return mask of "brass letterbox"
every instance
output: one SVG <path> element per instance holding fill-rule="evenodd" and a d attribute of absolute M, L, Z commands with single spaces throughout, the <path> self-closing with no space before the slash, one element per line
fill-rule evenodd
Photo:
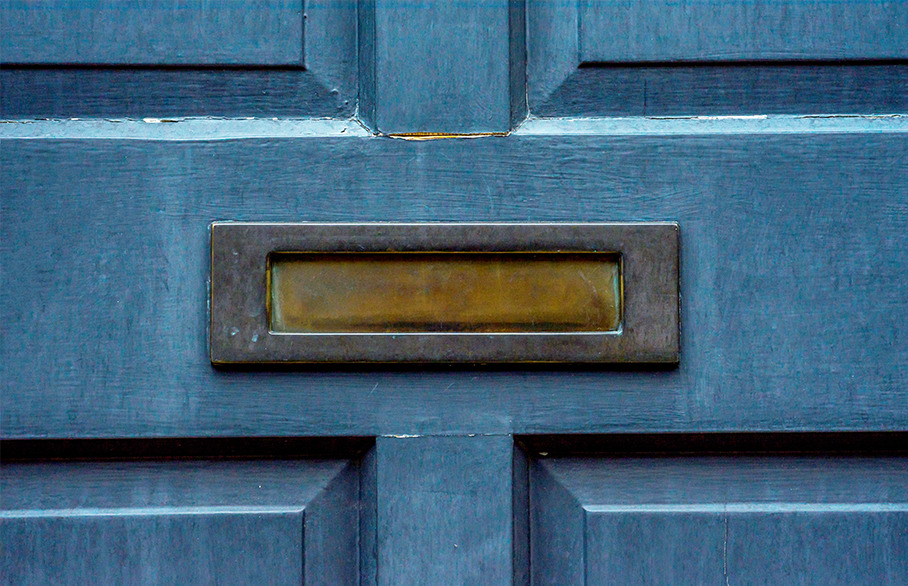
<path fill-rule="evenodd" d="M 676 363 L 679 359 L 678 225 L 671 223 L 529 224 L 282 224 L 218 222 L 211 225 L 211 361 L 216 364 L 269 363 L 386 363 L 457 362 L 477 363 Z"/>

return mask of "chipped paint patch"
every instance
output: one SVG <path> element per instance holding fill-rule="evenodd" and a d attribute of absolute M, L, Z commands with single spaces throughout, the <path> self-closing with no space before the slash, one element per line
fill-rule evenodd
<path fill-rule="evenodd" d="M 414 141 L 421 141 L 445 139 L 473 139 L 489 137 L 501 137 L 508 136 L 509 133 L 502 133 L 470 133 L 460 134 L 438 133 L 406 133 L 388 134 L 383 136 L 391 138 Z"/>

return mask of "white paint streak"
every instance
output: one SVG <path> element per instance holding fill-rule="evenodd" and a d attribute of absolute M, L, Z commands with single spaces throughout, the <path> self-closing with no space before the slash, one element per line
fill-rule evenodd
<path fill-rule="evenodd" d="M 0 139 L 104 139 L 170 141 L 208 141 L 265 138 L 352 137 L 368 137 L 372 135 L 359 124 L 351 120 L 305 119 L 229 119 L 195 118 L 167 119 L 145 118 L 141 120 L 129 119 L 8 120 L 0 121 Z"/>
<path fill-rule="evenodd" d="M 658 117 L 568 118 L 530 118 L 511 134 L 518 136 L 598 136 L 665 136 L 688 135 L 841 133 L 908 133 L 908 116 L 894 114 L 870 116 L 793 116 L 789 115 Z"/>
<path fill-rule="evenodd" d="M 300 507 L 260 506 L 195 506 L 189 507 L 161 506 L 157 507 L 90 508 L 19 510 L 0 511 L 0 519 L 36 518 L 95 517 L 153 516 L 176 515 L 209 515 L 290 514 L 301 514 L 304 509 Z"/>

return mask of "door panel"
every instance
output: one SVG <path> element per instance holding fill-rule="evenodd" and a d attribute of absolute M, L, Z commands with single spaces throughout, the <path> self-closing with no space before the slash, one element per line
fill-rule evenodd
<path fill-rule="evenodd" d="M 527 98 L 531 115 L 545 117 L 770 115 L 775 114 L 805 115 L 901 113 L 908 108 L 905 25 L 908 13 L 904 2 L 695 2 L 551 2 L 544 0 L 527 0 Z"/>
<path fill-rule="evenodd" d="M 534 458 L 530 471 L 533 584 L 781 583 L 795 581 L 800 583 L 899 584 L 908 579 L 908 465 L 905 458 L 801 457 L 777 456 L 708 457 Z"/>
<path fill-rule="evenodd" d="M 170 118 L 186 116 L 295 116 L 350 117 L 356 109 L 357 4 L 330 0 L 281 0 L 269 3 L 253 0 L 220 0 L 213 2 L 121 2 L 106 0 L 76 3 L 59 0 L 8 0 L 0 6 L 0 24 L 4 31 L 0 53 L 0 111 L 3 117 L 57 117 Z"/>
<path fill-rule="evenodd" d="M 174 509 L 169 511 L 149 514 L 131 511 L 84 510 L 72 514 L 43 511 L 38 515 L 25 517 L 14 513 L 3 516 L 4 558 L 4 578 L 13 584 L 40 583 L 65 583 L 81 580 L 91 583 L 203 583 L 248 584 L 261 577 L 270 577 L 273 583 L 298 584 L 302 581 L 302 513 L 289 510 L 249 510 L 241 512 Z"/>
<path fill-rule="evenodd" d="M 6 140 L 2 153 L 4 185 L 18 186 L 3 197 L 2 268 L 10 277 L 0 292 L 10 334 L 2 339 L 7 387 L 2 396 L 2 427 L 7 437 L 335 435 L 653 431 L 902 429 L 908 417 L 905 390 L 908 386 L 908 300 L 900 286 L 908 259 L 906 138 L 899 120 L 881 119 L 845 132 L 780 132 L 731 134 L 694 128 L 701 136 L 618 135 L 591 125 L 550 125 L 536 133 L 479 139 L 418 142 L 335 136 L 174 142 L 159 140 Z M 271 221 L 461 221 L 678 220 L 681 234 L 681 364 L 675 371 L 441 368 L 267 372 L 214 370 L 209 363 L 206 335 L 209 221 L 224 219 Z"/>
<path fill-rule="evenodd" d="M 748 3 L 698 0 L 639 2 L 627 0 L 595 0 L 578 3 L 580 63 L 730 61 L 887 60 L 908 58 L 908 14 L 901 1 L 885 2 L 874 0 L 831 2 L 812 0 L 756 0 Z"/>
<path fill-rule="evenodd" d="M 3 496 L 0 523 L 4 546 L 1 564 L 5 583 L 221 583 L 358 584 L 359 478 L 357 463 L 343 460 L 244 461 L 187 461 L 4 463 L 1 475 Z"/>
<path fill-rule="evenodd" d="M 115 3 L 68 4 L 46 22 L 14 1 L 1 5 L 2 27 L 57 35 L 59 46 L 6 35 L 0 75 L 0 306 L 4 320 L 0 343 L 3 578 L 34 569 L 38 580 L 255 581 L 482 584 L 745 581 L 906 582 L 906 451 L 908 412 L 908 206 L 908 102 L 903 3 L 788 4 L 623 4 L 618 19 L 644 15 L 614 35 L 604 2 L 310 0 L 275 4 L 278 20 L 237 16 L 260 2 L 177 3 L 191 12 L 174 16 L 155 2 L 146 23 L 100 10 Z M 519 222 L 674 221 L 680 225 L 681 359 L 677 369 L 465 365 L 215 369 L 208 359 L 210 224 L 227 220 L 307 222 Z M 582 455 L 555 450 L 552 432 L 592 446 Z M 78 452 L 82 442 L 116 443 L 127 437 L 116 454 Z M 368 436 L 370 451 L 336 451 L 345 436 Z M 891 444 L 871 442 L 859 455 L 841 447 L 889 431 Z M 9 455 L 14 446 L 45 444 L 34 438 L 53 438 L 24 462 Z M 303 436 L 321 438 L 301 454 L 280 446 Z M 184 453 L 177 437 L 205 443 L 206 451 Z M 728 437 L 769 444 L 758 451 L 726 443 Z M 676 443 L 678 434 L 699 437 L 695 454 Z M 208 36 L 201 23 L 225 24 Z M 813 28 L 798 28 L 809 11 Z"/>
<path fill-rule="evenodd" d="M 124 2 L 113 0 L 89 0 L 78 4 L 61 0 L 11 0 L 4 8 L 2 25 L 5 31 L 2 47 L 4 62 L 21 64 L 154 65 L 241 65 L 254 66 L 303 65 L 303 22 L 302 3 L 298 0 L 280 0 L 266 4 L 253 0 L 219 0 L 191 5 L 177 0 Z"/>

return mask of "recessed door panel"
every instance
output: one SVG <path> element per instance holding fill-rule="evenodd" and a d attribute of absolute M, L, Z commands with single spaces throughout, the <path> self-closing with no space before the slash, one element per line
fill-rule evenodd
<path fill-rule="evenodd" d="M 357 465 L 346 460 L 202 461 L 151 461 L 111 462 L 86 460 L 75 462 L 4 463 L 1 475 L 3 500 L 0 521 L 3 546 L 0 569 L 8 583 L 200 583 L 246 584 L 263 581 L 278 584 L 358 584 L 359 479 Z"/>
<path fill-rule="evenodd" d="M 56 0 L 14 0 L 2 8 L 2 23 L 4 30 L 2 61 L 13 64 L 108 65 L 302 65 L 304 61 L 303 47 L 304 25 L 302 0 L 278 0 L 267 4 L 253 0 L 216 0 L 208 2 L 180 2 L 176 0 L 125 2 L 114 0 L 88 0 L 78 3 Z"/>
<path fill-rule="evenodd" d="M 760 457 L 576 457 L 535 459 L 530 468 L 532 559 L 533 583 L 541 584 L 780 583 L 797 576 L 817 580 L 866 584 L 902 582 L 908 578 L 908 540 L 908 462 L 905 458 L 801 457 L 767 455 Z"/>
<path fill-rule="evenodd" d="M 298 116 L 348 118 L 356 109 L 356 2 L 281 0 L 148 1 L 93 0 L 81 2 L 58 0 L 12 0 L 0 6 L 0 24 L 4 33 L 0 39 L 0 110 L 4 118 L 60 118 L 83 117 L 161 119 L 170 120 L 184 116 L 253 117 Z"/>
<path fill-rule="evenodd" d="M 901 113 L 908 107 L 905 86 L 908 11 L 903 2 L 852 1 L 842 2 L 759 1 L 749 2 L 662 1 L 658 2 L 549 2 L 545 0 L 527 0 L 527 97 L 530 114 L 542 117 L 595 117 L 862 114 Z"/>
<path fill-rule="evenodd" d="M 889 2 L 874 0 L 832 2 L 813 0 L 756 0 L 748 2 L 693 0 L 672 1 L 593 0 L 579 3 L 580 63 L 779 61 L 891 60 L 908 58 L 908 12 L 901 1 Z"/>

